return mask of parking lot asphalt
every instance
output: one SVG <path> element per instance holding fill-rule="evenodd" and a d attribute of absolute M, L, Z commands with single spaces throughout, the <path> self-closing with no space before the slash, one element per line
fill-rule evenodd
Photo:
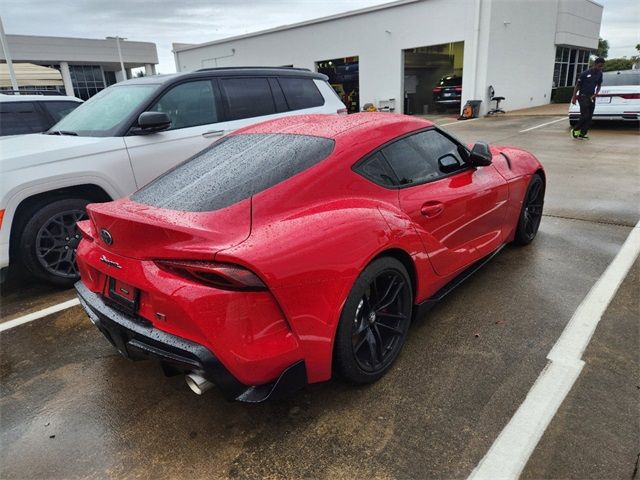
<path fill-rule="evenodd" d="M 523 400 L 546 363 L 546 356 L 579 304 L 614 257 L 640 216 L 640 167 L 636 158 L 640 140 L 637 128 L 621 125 L 595 127 L 588 142 L 569 139 L 567 120 L 541 116 L 488 118 L 456 123 L 444 127 L 468 143 L 478 139 L 525 148 L 538 156 L 546 168 L 548 183 L 544 217 L 537 240 L 527 248 L 510 247 L 412 326 L 407 343 L 392 371 L 372 386 L 354 387 L 336 380 L 311 386 L 287 400 L 256 405 L 228 403 L 214 390 L 202 396 L 193 395 L 181 377 L 165 378 L 156 363 L 131 363 L 119 356 L 77 306 L 0 333 L 0 478 L 207 477 L 257 478 L 464 478 L 474 469 Z M 522 478 L 632 478 L 640 446 L 638 417 L 640 392 L 638 323 L 640 282 L 637 263 L 606 312 L 584 356 L 585 368 L 533 453 Z M 56 291 L 16 275 L 2 291 L 2 321 L 74 297 L 70 291 Z"/>

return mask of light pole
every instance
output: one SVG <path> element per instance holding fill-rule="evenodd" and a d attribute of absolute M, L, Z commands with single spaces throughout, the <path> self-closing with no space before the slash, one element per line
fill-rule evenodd
<path fill-rule="evenodd" d="M 120 40 L 126 40 L 126 38 L 125 38 L 117 36 L 113 37 L 105 37 L 108 39 L 115 39 L 120 63 L 123 80 L 127 80 L 126 70 L 125 69 L 122 56 L 120 44 Z"/>
<path fill-rule="evenodd" d="M 12 87 L 16 91 L 20 90 L 15 76 L 13 64 L 8 45 L 6 39 L 1 17 L 0 18 L 0 42 L 2 46 L 7 64 L 8 69 Z"/>

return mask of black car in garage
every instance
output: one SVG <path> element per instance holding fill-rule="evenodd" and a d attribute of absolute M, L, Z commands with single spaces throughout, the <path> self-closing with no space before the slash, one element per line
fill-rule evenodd
<path fill-rule="evenodd" d="M 436 108 L 441 111 L 447 107 L 460 106 L 462 94 L 462 76 L 448 75 L 441 78 L 438 84 L 433 89 L 433 100 L 436 105 Z"/>

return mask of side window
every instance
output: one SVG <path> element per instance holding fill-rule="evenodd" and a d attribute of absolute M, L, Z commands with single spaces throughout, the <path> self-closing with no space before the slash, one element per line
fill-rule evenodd
<path fill-rule="evenodd" d="M 296 110 L 316 107 L 324 105 L 324 99 L 317 87 L 312 79 L 292 78 L 279 78 L 279 82 L 286 98 L 290 110 Z"/>
<path fill-rule="evenodd" d="M 41 132 L 47 130 L 50 126 L 33 104 L 29 102 L 8 102 L 6 103 L 0 103 L 0 135 L 14 135 Z"/>
<path fill-rule="evenodd" d="M 150 110 L 151 111 L 164 112 L 168 114 L 172 121 L 170 130 L 178 129 L 215 123 L 219 121 L 219 116 L 215 101 L 212 84 L 210 80 L 200 80 L 177 85 L 171 89 L 162 96 Z"/>
<path fill-rule="evenodd" d="M 228 109 L 229 120 L 234 120 L 273 114 L 276 113 L 273 97 L 267 78 L 222 78 L 220 82 L 222 93 Z"/>
<path fill-rule="evenodd" d="M 43 105 L 49 113 L 56 123 L 80 105 L 82 104 L 78 102 L 53 101 L 49 102 L 44 102 Z"/>
<path fill-rule="evenodd" d="M 464 163 L 460 155 L 458 145 L 436 130 L 428 130 L 400 140 L 384 148 L 382 152 L 394 171 L 402 185 L 423 183 L 435 179 L 452 171 L 450 166 L 452 162 L 457 162 L 458 166 L 462 167 Z M 443 172 L 440 167 L 439 160 L 444 161 L 449 167 L 448 171 Z"/>
<path fill-rule="evenodd" d="M 370 180 L 382 186 L 394 186 L 396 183 L 392 177 L 384 158 L 380 152 L 378 152 L 367 158 L 365 162 L 361 164 L 357 167 L 356 171 Z"/>

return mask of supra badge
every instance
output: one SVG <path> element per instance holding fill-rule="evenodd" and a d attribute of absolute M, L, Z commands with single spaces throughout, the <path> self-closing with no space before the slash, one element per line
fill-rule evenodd
<path fill-rule="evenodd" d="M 103 255 L 100 257 L 100 261 L 108 265 L 109 266 L 119 269 L 122 269 L 122 266 L 118 263 L 114 261 L 110 260 Z"/>
<path fill-rule="evenodd" d="M 112 245 L 113 243 L 113 239 L 109 231 L 103 228 L 100 232 L 100 235 L 103 241 L 108 245 Z"/>

